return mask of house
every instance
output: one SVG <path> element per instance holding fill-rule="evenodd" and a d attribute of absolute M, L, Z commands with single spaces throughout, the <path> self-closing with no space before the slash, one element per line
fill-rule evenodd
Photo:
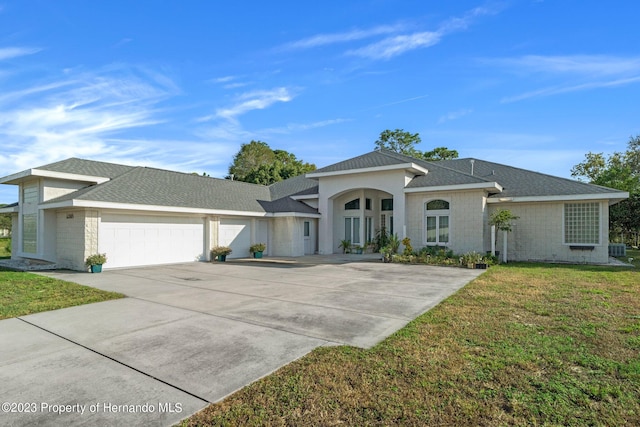
<path fill-rule="evenodd" d="M 497 209 L 509 209 L 520 217 L 509 234 L 508 259 L 601 263 L 608 262 L 608 234 L 609 206 L 629 197 L 625 192 L 477 159 L 460 159 L 429 162 L 380 149 L 288 180 L 265 186 L 144 167 L 135 167 L 73 158 L 13 174 L 0 179 L 0 183 L 19 186 L 19 202 L 0 211 L 12 213 L 14 234 L 12 257 L 50 261 L 60 268 L 83 270 L 85 257 L 93 253 L 108 253 L 108 268 L 208 260 L 210 248 L 219 244 L 233 248 L 232 257 L 247 257 L 251 243 L 267 242 L 267 256 L 298 256 L 315 253 L 326 254 L 341 252 L 340 241 L 347 238 L 353 245 L 363 245 L 374 238 L 376 230 L 384 227 L 401 238 L 409 237 L 414 248 L 431 245 L 445 246 L 457 253 L 490 251 L 492 239 L 489 217 Z"/>

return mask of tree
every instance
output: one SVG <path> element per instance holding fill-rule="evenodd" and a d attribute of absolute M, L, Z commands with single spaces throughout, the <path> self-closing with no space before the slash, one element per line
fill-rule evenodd
<path fill-rule="evenodd" d="M 375 142 L 376 149 L 384 149 L 420 159 L 431 161 L 458 158 L 458 152 L 455 150 L 450 150 L 445 147 L 437 147 L 432 150 L 427 152 L 423 152 L 415 148 L 416 145 L 421 143 L 421 139 L 418 133 L 412 134 L 401 129 L 392 130 L 384 130 Z"/>
<path fill-rule="evenodd" d="M 433 161 L 441 160 L 445 160 L 458 158 L 459 154 L 457 150 L 451 150 L 444 147 L 436 147 L 434 150 L 423 153 L 423 159 Z"/>
<path fill-rule="evenodd" d="M 295 155 L 284 150 L 272 150 L 266 142 L 258 141 L 251 141 L 250 143 L 242 145 L 229 168 L 229 174 L 228 178 L 245 182 L 267 185 L 306 173 L 315 170 L 316 166 L 298 159 Z"/>
<path fill-rule="evenodd" d="M 415 145 L 420 144 L 421 139 L 418 133 L 412 134 L 401 129 L 397 129 L 393 131 L 387 129 L 381 132 L 379 138 L 375 142 L 375 146 L 379 149 L 385 149 L 412 157 L 421 157 L 421 153 L 415 149 Z"/>
<path fill-rule="evenodd" d="M 619 231 L 624 234 L 635 235 L 637 246 L 640 234 L 640 136 L 630 137 L 625 153 L 615 152 L 607 157 L 602 153 L 594 153 L 590 152 L 585 155 L 585 160 L 571 169 L 571 175 L 579 180 L 628 192 L 631 197 L 610 207 L 610 224 L 612 231 Z"/>
<path fill-rule="evenodd" d="M 0 230 L 6 229 L 10 231 L 11 231 L 12 227 L 12 223 L 11 214 L 0 214 Z M 6 206 L 6 204 L 0 204 L 0 208 Z"/>

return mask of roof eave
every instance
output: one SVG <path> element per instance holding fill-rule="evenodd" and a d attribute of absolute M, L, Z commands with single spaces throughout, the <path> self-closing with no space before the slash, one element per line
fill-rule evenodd
<path fill-rule="evenodd" d="M 435 192 L 436 191 L 452 191 L 475 190 L 485 190 L 491 192 L 502 192 L 503 188 L 498 182 L 481 182 L 480 183 L 458 184 L 435 186 L 413 187 L 403 189 L 405 193 Z"/>
<path fill-rule="evenodd" d="M 59 202 L 41 204 L 39 208 L 46 209 L 75 208 L 93 208 L 136 211 L 163 212 L 170 213 L 202 214 L 203 215 L 223 215 L 261 217 L 270 216 L 269 212 L 230 210 L 203 208 L 170 206 L 150 205 L 110 202 L 71 199 Z"/>
<path fill-rule="evenodd" d="M 15 205 L 17 206 L 14 206 L 0 207 L 0 214 L 14 213 L 18 213 L 19 211 L 19 206 Z"/>
<path fill-rule="evenodd" d="M 0 184 L 10 184 L 17 185 L 31 177 L 44 177 L 71 181 L 75 181 L 98 184 L 109 181 L 110 179 L 106 177 L 101 177 L 68 173 L 44 170 L 40 169 L 30 169 L 10 175 L 0 178 Z"/>
<path fill-rule="evenodd" d="M 429 172 L 427 169 L 415 163 L 405 163 L 390 165 L 365 168 L 348 169 L 342 170 L 323 172 L 314 172 L 308 173 L 304 176 L 311 179 L 334 176 L 358 174 L 361 173 L 371 173 L 388 171 L 399 170 L 404 170 L 412 173 L 416 175 L 425 175 Z"/>
<path fill-rule="evenodd" d="M 592 193 L 588 194 L 566 195 L 533 196 L 500 197 L 489 198 L 486 203 L 514 203 L 537 202 L 571 201 L 594 200 L 608 200 L 610 205 L 617 203 L 628 198 L 630 194 L 627 192 L 613 192 L 609 193 Z"/>

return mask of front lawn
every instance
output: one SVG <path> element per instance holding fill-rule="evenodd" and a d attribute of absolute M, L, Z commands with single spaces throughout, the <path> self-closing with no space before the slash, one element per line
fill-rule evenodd
<path fill-rule="evenodd" d="M 640 274 L 634 269 L 582 266 L 527 264 L 507 264 L 493 267 L 469 285 L 374 348 L 366 350 L 345 346 L 320 348 L 186 420 L 183 425 L 468 425 L 472 426 L 519 425 L 640 425 Z"/>
<path fill-rule="evenodd" d="M 77 284 L 63 281 L 30 273 L 0 271 L 0 319 L 8 318 L 73 306 L 115 299 L 124 297 L 124 295 L 112 292 L 108 292 Z"/>

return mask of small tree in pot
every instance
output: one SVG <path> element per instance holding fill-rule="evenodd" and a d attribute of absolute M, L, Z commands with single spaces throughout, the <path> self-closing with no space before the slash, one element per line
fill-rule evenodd
<path fill-rule="evenodd" d="M 87 257 L 85 264 L 88 268 L 89 267 L 92 273 L 100 273 L 102 270 L 102 265 L 107 262 L 106 252 L 105 254 L 97 254 L 93 254 Z"/>
<path fill-rule="evenodd" d="M 503 251 L 503 255 L 506 261 L 507 248 L 506 247 L 506 233 L 511 232 L 512 230 L 512 221 L 517 219 L 520 217 L 513 214 L 510 210 L 506 209 L 500 209 L 492 214 L 490 218 L 489 224 L 496 227 L 496 230 L 499 230 L 503 232 L 505 237 Z M 495 241 L 494 243 L 497 248 L 497 234 L 496 232 Z"/>
<path fill-rule="evenodd" d="M 266 249 L 266 244 L 264 243 L 257 243 L 250 246 L 250 252 L 254 254 L 254 258 L 262 258 L 263 254 L 263 253 Z"/>
<path fill-rule="evenodd" d="M 217 258 L 218 262 L 222 262 L 226 261 L 226 256 L 232 253 L 232 249 L 230 247 L 222 246 L 216 246 L 218 247 L 213 247 L 211 250 L 211 259 L 213 260 Z"/>

